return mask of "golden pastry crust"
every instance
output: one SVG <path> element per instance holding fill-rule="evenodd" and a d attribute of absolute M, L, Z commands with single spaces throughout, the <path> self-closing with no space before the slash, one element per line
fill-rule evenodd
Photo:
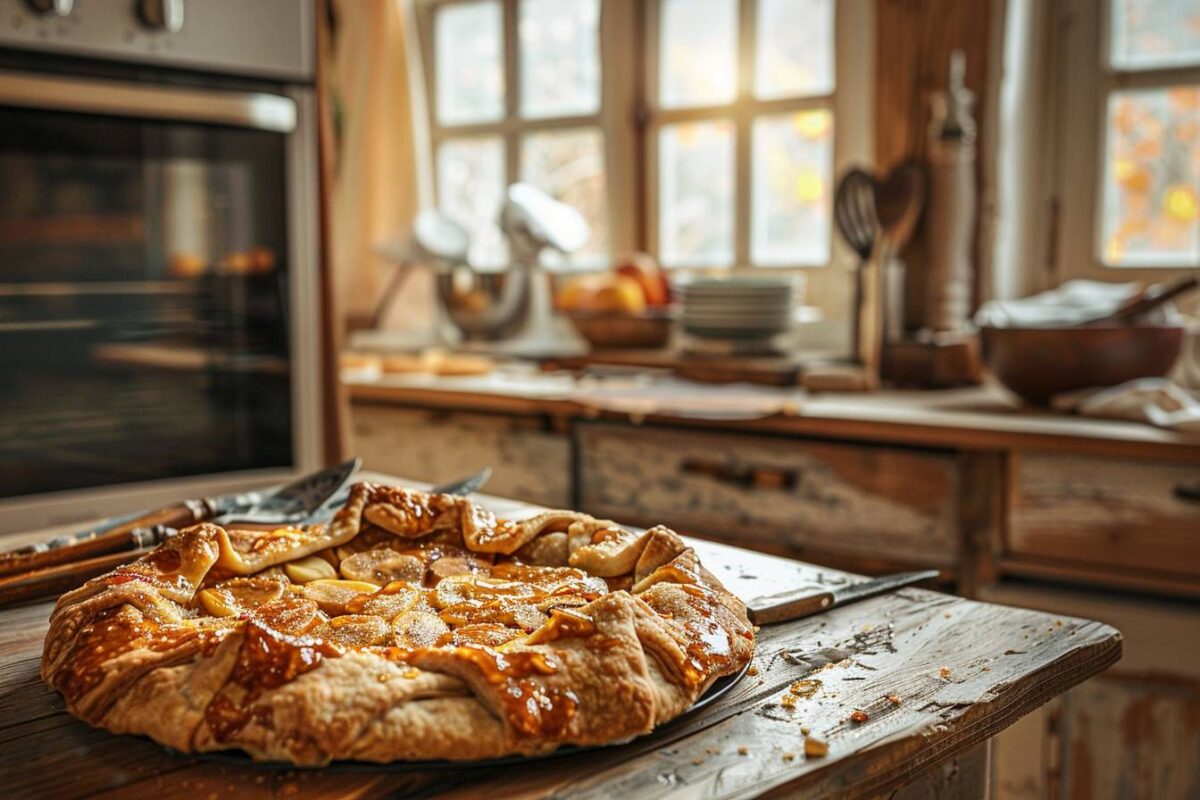
<path fill-rule="evenodd" d="M 59 598 L 44 646 L 42 675 L 80 719 L 118 733 L 143 734 L 185 753 L 241 748 L 257 759 L 316 766 L 337 758 L 376 761 L 443 759 L 465 760 L 548 752 L 565 744 L 590 745 L 625 742 L 685 712 L 716 678 L 739 671 L 753 654 L 754 638 L 744 605 L 724 589 L 677 534 L 661 526 L 639 534 L 573 511 L 548 511 L 522 521 L 502 520 L 468 499 L 363 483 L 329 524 L 267 532 L 231 530 L 203 523 L 183 531 L 147 555 Z"/>

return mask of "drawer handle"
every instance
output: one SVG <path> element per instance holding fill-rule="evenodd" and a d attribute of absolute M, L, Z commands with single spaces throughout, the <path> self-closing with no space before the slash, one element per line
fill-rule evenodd
<path fill-rule="evenodd" d="M 1174 491 L 1175 497 L 1180 500 L 1200 503 L 1200 480 L 1189 483 L 1182 483 L 1175 486 Z"/>
<path fill-rule="evenodd" d="M 802 474 L 800 470 L 783 468 L 733 464 L 707 459 L 690 458 L 682 461 L 680 469 L 683 474 L 698 475 L 743 488 L 770 489 L 784 491 L 792 490 L 799 485 Z"/>

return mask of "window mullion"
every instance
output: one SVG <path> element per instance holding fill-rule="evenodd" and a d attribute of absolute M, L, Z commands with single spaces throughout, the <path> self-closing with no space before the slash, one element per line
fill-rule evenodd
<path fill-rule="evenodd" d="M 752 147 L 751 138 L 754 76 L 754 57 L 756 42 L 756 0 L 740 0 L 739 10 L 738 65 L 738 94 L 734 107 L 735 129 L 734 236 L 734 267 L 750 264 L 751 197 L 750 182 L 752 171 Z"/>
<path fill-rule="evenodd" d="M 520 172 L 519 135 L 520 84 L 518 0 L 503 0 L 503 33 L 506 131 L 504 135 L 506 178 L 506 182 L 511 184 L 519 179 Z"/>

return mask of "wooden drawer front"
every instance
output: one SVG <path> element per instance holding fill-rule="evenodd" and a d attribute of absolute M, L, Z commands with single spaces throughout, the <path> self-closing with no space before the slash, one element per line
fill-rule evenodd
<path fill-rule="evenodd" d="M 1200 478 L 1200 465 L 1123 461 L 1092 457 L 1033 453 L 1014 455 L 1014 483 L 1008 546 L 1014 554 L 1054 558 L 1126 570 L 1146 570 L 1200 576 L 1200 500 L 1183 498 L 1176 494 L 1177 487 L 1195 487 Z"/>
<path fill-rule="evenodd" d="M 352 444 L 355 453 L 363 458 L 365 468 L 436 483 L 460 478 L 488 465 L 494 470 L 485 492 L 527 502 L 558 508 L 570 506 L 570 438 L 547 432 L 532 420 L 481 414 L 435 412 L 356 403 L 352 408 Z"/>
<path fill-rule="evenodd" d="M 591 513 L 640 524 L 662 523 L 687 531 L 774 549 L 836 553 L 950 567 L 956 561 L 956 474 L 953 456 L 879 447 L 805 442 L 777 438 L 618 426 L 599 423 L 578 426 L 581 508 Z"/>

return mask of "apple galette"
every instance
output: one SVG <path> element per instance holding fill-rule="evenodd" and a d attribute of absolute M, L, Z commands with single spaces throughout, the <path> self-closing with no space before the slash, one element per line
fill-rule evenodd
<path fill-rule="evenodd" d="M 207 523 L 188 528 L 144 556 L 61 597 L 52 613 L 41 673 L 78 718 L 117 733 L 143 734 L 185 753 L 241 748 L 255 758 L 315 766 L 337 758 L 373 761 L 486 758 L 547 752 L 565 744 L 592 745 L 627 741 L 685 712 L 716 678 L 739 671 L 753 654 L 754 636 L 743 604 L 724 589 L 677 534 L 661 526 L 637 533 L 574 511 L 547 511 L 523 520 L 500 520 L 470 499 L 362 482 L 329 524 L 264 531 L 226 529 Z"/>

